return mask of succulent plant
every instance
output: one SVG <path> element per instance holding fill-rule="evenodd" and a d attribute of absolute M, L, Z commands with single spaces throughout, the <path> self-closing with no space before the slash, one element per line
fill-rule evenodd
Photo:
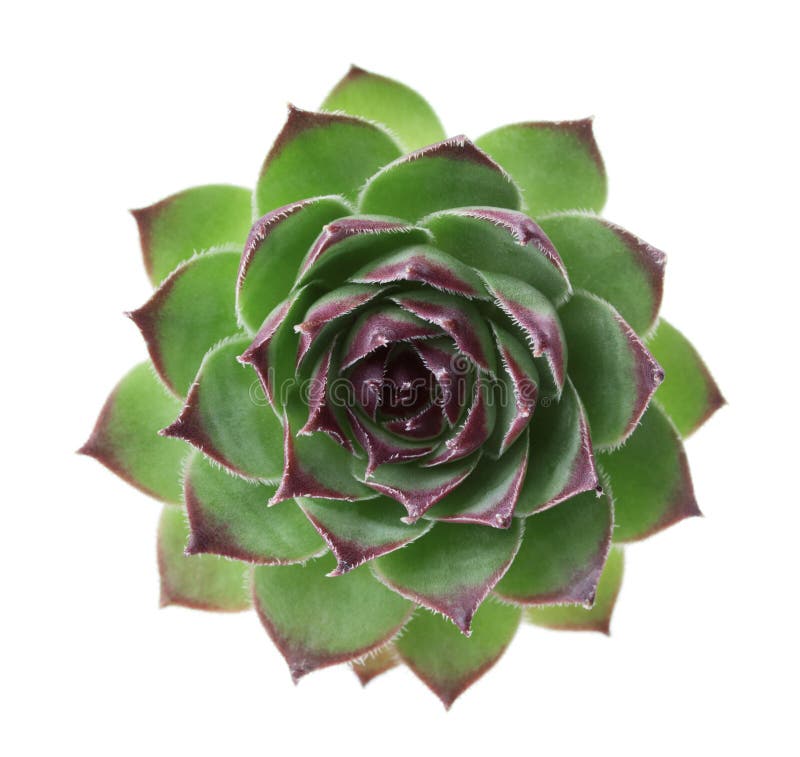
<path fill-rule="evenodd" d="M 402 661 L 448 705 L 500 657 L 522 620 L 550 628 L 606 631 L 622 577 L 624 546 L 698 513 L 682 441 L 723 404 L 722 396 L 696 351 L 681 333 L 659 317 L 665 254 L 601 216 L 607 179 L 590 120 L 506 125 L 477 139 L 447 138 L 435 113 L 420 95 L 398 82 L 354 67 L 331 92 L 317 113 L 290 107 L 287 120 L 263 163 L 254 191 L 231 186 L 196 186 L 134 213 L 154 294 L 130 315 L 144 336 L 152 361 L 136 366 L 113 390 L 83 451 L 164 504 L 158 535 L 162 603 L 229 612 L 254 607 L 295 678 L 334 663 L 350 663 L 363 683 Z"/>

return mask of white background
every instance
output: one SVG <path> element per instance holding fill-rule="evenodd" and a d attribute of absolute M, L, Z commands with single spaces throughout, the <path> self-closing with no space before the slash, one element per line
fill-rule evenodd
<path fill-rule="evenodd" d="M 0 18 L 3 367 L 2 580 L 0 750 L 9 755 L 457 754 L 626 755 L 727 753 L 797 754 L 797 558 L 800 524 L 797 488 L 798 64 L 796 29 L 787 2 L 665 3 L 355 3 L 147 3 L 12 3 Z M 731 403 L 687 445 L 704 519 L 695 519 L 628 550 L 627 574 L 609 637 L 523 628 L 499 665 L 459 700 L 449 714 L 408 670 L 393 671 L 363 691 L 347 668 L 326 670 L 292 686 L 285 665 L 252 614 L 214 616 L 177 608 L 159 611 L 154 536 L 159 507 L 89 460 L 75 455 L 112 384 L 146 353 L 134 326 L 121 315 L 149 297 L 134 224 L 127 212 L 190 185 L 217 182 L 251 185 L 290 101 L 313 109 L 351 62 L 408 82 L 434 103 L 450 132 L 477 136 L 494 126 L 523 119 L 566 119 L 592 114 L 611 181 L 607 215 L 669 253 L 664 314 L 693 337 Z"/>

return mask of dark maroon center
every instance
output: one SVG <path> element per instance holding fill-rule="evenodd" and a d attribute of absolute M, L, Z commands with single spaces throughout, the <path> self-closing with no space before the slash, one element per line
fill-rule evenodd
<path fill-rule="evenodd" d="M 401 418 L 413 415 L 430 403 L 435 379 L 425 366 L 417 352 L 405 345 L 397 345 L 391 349 L 386 364 L 381 396 L 381 413 L 388 418 Z"/>

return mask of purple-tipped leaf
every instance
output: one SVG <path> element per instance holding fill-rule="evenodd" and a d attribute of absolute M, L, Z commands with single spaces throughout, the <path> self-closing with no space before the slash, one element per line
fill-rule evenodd
<path fill-rule="evenodd" d="M 414 602 L 449 617 L 465 635 L 469 635 L 472 618 L 480 605 L 509 568 L 520 546 L 523 532 L 523 522 L 515 518 L 507 529 L 486 528 L 471 524 L 437 523 L 429 533 L 406 547 L 379 558 L 372 563 L 373 572 L 383 583 Z"/>
<path fill-rule="evenodd" d="M 359 212 L 396 215 L 413 221 L 441 209 L 477 205 L 482 205 L 519 209 L 521 202 L 519 190 L 502 168 L 464 136 L 457 136 L 426 147 L 404 156 L 385 166 L 368 181 L 359 197 Z"/>
<path fill-rule="evenodd" d="M 390 643 L 361 659 L 350 663 L 352 669 L 358 678 L 362 686 L 366 686 L 377 677 L 401 664 L 393 644 Z"/>
<path fill-rule="evenodd" d="M 401 519 L 403 509 L 397 502 L 385 497 L 379 497 L 371 500 L 360 502 L 339 502 L 321 499 L 299 498 L 298 502 L 309 521 L 328 545 L 337 560 L 336 568 L 330 575 L 335 577 L 348 572 L 371 560 L 400 548 L 422 536 L 433 526 L 430 522 L 422 521 L 412 524 L 405 524 Z"/>
<path fill-rule="evenodd" d="M 318 432 L 325 433 L 348 451 L 353 452 L 353 447 L 337 411 L 329 399 L 329 382 L 331 375 L 331 365 L 336 343 L 335 339 L 332 345 L 325 351 L 318 361 L 310 377 L 308 389 L 308 417 L 304 426 L 298 431 L 298 435 L 308 435 Z"/>

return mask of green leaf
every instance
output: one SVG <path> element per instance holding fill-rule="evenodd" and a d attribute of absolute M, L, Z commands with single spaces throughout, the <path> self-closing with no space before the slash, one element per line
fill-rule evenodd
<path fill-rule="evenodd" d="M 327 224 L 352 212 L 349 206 L 340 197 L 318 197 L 293 204 L 269 213 L 256 222 L 247 240 L 242 257 L 236 292 L 237 312 L 242 323 L 252 332 L 257 331 L 265 318 L 288 294 L 299 272 L 300 266 L 312 245 Z"/>
<path fill-rule="evenodd" d="M 469 298 L 487 297 L 486 289 L 477 273 L 468 265 L 430 245 L 419 245 L 405 248 L 382 259 L 371 262 L 352 276 L 350 280 L 354 282 L 376 284 L 386 284 L 399 281 L 408 281 L 425 284 L 445 292 Z"/>
<path fill-rule="evenodd" d="M 186 551 L 190 554 L 209 553 L 260 564 L 286 564 L 305 561 L 325 551 L 325 544 L 299 508 L 292 502 L 279 507 L 270 508 L 266 505 L 275 492 L 275 487 L 247 481 L 232 475 L 210 462 L 202 455 L 195 453 L 188 466 L 184 486 L 184 496 L 191 532 Z"/>
<path fill-rule="evenodd" d="M 329 287 L 338 286 L 361 267 L 401 248 L 427 242 L 430 236 L 426 230 L 389 216 L 372 216 L 361 215 L 341 219 L 326 226 L 304 259 L 295 286 L 299 287 L 311 281 L 321 282 Z"/>
<path fill-rule="evenodd" d="M 640 339 L 611 305 L 597 297 L 584 292 L 578 292 L 559 311 L 570 354 L 569 374 L 586 409 L 590 424 L 592 439 L 596 447 L 607 448 L 619 445 L 632 433 L 664 375 L 663 371 Z"/>
<path fill-rule="evenodd" d="M 471 267 L 485 272 L 502 274 L 519 279 L 534 287 L 555 303 L 563 302 L 571 291 L 566 271 L 558 253 L 540 227 L 523 213 L 495 208 L 472 207 L 446 210 L 432 214 L 420 224 L 432 232 L 437 247 Z"/>
<path fill-rule="evenodd" d="M 356 502 L 344 502 L 320 499 L 299 498 L 298 503 L 309 520 L 325 540 L 337 559 L 336 569 L 331 575 L 336 576 L 344 574 L 370 560 L 404 546 L 428 532 L 433 524 L 422 521 L 408 525 L 401 520 L 404 510 L 397 502 L 387 497 L 379 497 L 368 501 Z"/>
<path fill-rule="evenodd" d="M 665 379 L 656 392 L 655 397 L 684 438 L 689 436 L 711 417 L 726 402 L 720 390 L 699 354 L 683 334 L 665 320 L 661 319 L 654 335 L 647 340 L 647 346 L 664 369 Z"/>
<path fill-rule="evenodd" d="M 440 121 L 427 101 L 411 88 L 394 80 L 364 70 L 353 65 L 348 73 L 333 89 L 322 104 L 321 109 L 327 111 L 339 111 L 384 124 L 398 137 L 407 152 L 443 139 L 446 135 Z"/>
<path fill-rule="evenodd" d="M 429 612 L 421 611 L 414 616 L 394 645 L 401 658 L 422 681 L 437 695 L 448 709 L 459 696 L 494 665 L 501 656 L 512 639 L 520 622 L 521 612 L 519 608 L 487 600 L 481 607 L 474 617 L 471 637 L 467 638 L 459 633 L 458 629 L 444 619 Z"/>
<path fill-rule="evenodd" d="M 594 600 L 597 586 L 611 544 L 614 515 L 611 500 L 606 496 L 599 497 L 593 492 L 586 492 L 556 506 L 526 518 L 525 536 L 513 564 L 495 588 L 495 593 L 508 601 L 519 604 L 572 604 L 591 605 Z"/>
<path fill-rule="evenodd" d="M 250 369 L 237 362 L 237 357 L 248 344 L 248 337 L 234 337 L 223 342 L 207 353 L 178 418 L 162 432 L 165 436 L 183 439 L 210 457 L 241 476 L 264 481 L 275 480 L 280 475 L 283 458 L 283 434 L 281 424 L 266 402 Z"/>
<path fill-rule="evenodd" d="M 425 518 L 456 523 L 471 523 L 500 528 L 508 528 L 524 481 L 527 465 L 529 444 L 527 430 L 498 460 L 484 456 L 479 462 L 469 479 L 455 489 L 425 514 Z"/>
<path fill-rule="evenodd" d="M 178 605 L 197 609 L 223 611 L 239 611 L 248 609 L 250 605 L 248 586 L 248 567 L 240 562 L 235 562 L 213 555 L 185 556 L 184 551 L 189 532 L 183 509 L 168 506 L 163 509 L 158 530 L 158 561 L 161 580 L 161 606 Z"/>
<path fill-rule="evenodd" d="M 131 211 L 138 225 L 145 266 L 153 284 L 157 285 L 182 262 L 191 258 L 195 253 L 219 247 L 242 247 L 247 237 L 251 222 L 251 192 L 243 188 L 225 185 L 207 185 L 184 190 L 148 207 Z"/>
<path fill-rule="evenodd" d="M 506 530 L 466 524 L 437 523 L 428 534 L 404 548 L 383 556 L 372 563 L 374 574 L 385 584 L 402 595 L 423 606 L 449 617 L 464 634 L 469 635 L 471 623 L 475 612 L 495 585 L 508 569 L 520 545 L 523 531 L 521 520 L 515 519 Z"/>
<path fill-rule="evenodd" d="M 275 504 L 291 498 L 306 497 L 353 501 L 372 498 L 376 495 L 353 476 L 350 466 L 354 456 L 326 434 L 298 435 L 308 413 L 308 408 L 299 398 L 297 392 L 292 392 L 284 409 L 284 468 L 278 489 L 269 504 Z"/>
<path fill-rule="evenodd" d="M 129 314 L 144 336 L 154 366 L 168 387 L 178 396 L 185 396 L 196 374 L 205 353 L 218 342 L 238 331 L 234 303 L 234 288 L 240 255 L 233 252 L 215 252 L 198 256 L 180 265 L 161 285 L 145 305 Z"/>
<path fill-rule="evenodd" d="M 553 629 L 564 630 L 575 630 L 598 631 L 608 635 L 610 628 L 610 621 L 623 578 L 624 558 L 623 549 L 614 546 L 610 551 L 598 585 L 597 592 L 593 606 L 589 608 L 572 605 L 562 605 L 526 608 L 523 616 L 525 620 L 533 624 Z"/>
<path fill-rule="evenodd" d="M 478 454 L 467 458 L 429 468 L 423 468 L 388 464 L 380 466 L 367 478 L 366 473 L 367 462 L 351 456 L 351 464 L 354 475 L 369 487 L 402 503 L 408 512 L 408 522 L 416 521 L 430 508 L 462 483 L 474 469 L 479 459 Z"/>
<path fill-rule="evenodd" d="M 258 567 L 254 569 L 254 598 L 257 611 L 267 631 L 286 660 L 295 681 L 315 669 L 360 658 L 381 647 L 394 637 L 405 624 L 413 610 L 413 605 L 379 583 L 365 566 L 333 579 L 326 575 L 335 568 L 335 559 L 331 554 L 302 566 Z"/>
<path fill-rule="evenodd" d="M 523 517 L 556 505 L 580 493 L 595 489 L 599 483 L 588 426 L 583 408 L 573 385 L 569 380 L 559 401 L 546 397 L 539 403 L 530 427 L 531 432 L 530 443 L 531 448 L 527 472 L 514 514 Z"/>
<path fill-rule="evenodd" d="M 525 209 L 534 216 L 566 210 L 579 209 L 601 211 L 606 199 L 607 185 L 604 165 L 593 134 L 591 118 L 578 121 L 518 123 L 498 128 L 479 138 L 476 143 L 509 172 L 522 189 Z"/>
<path fill-rule="evenodd" d="M 365 686 L 375 678 L 380 675 L 398 666 L 400 661 L 393 644 L 390 643 L 360 660 L 357 660 L 350 663 L 351 667 L 363 686 Z"/>
<path fill-rule="evenodd" d="M 651 328 L 656 319 L 661 302 L 666 255 L 627 231 L 605 220 L 585 214 L 567 213 L 540 219 L 539 223 L 554 244 L 566 266 L 573 286 L 594 293 L 612 304 L 638 334 L 643 334 Z"/>
<path fill-rule="evenodd" d="M 497 421 L 486 451 L 494 457 L 502 456 L 528 426 L 535 409 L 539 392 L 539 375 L 529 349 L 517 338 L 508 332 L 492 324 L 502 368 L 498 375 L 498 381 L 494 388 L 494 401 L 497 408 Z"/>
<path fill-rule="evenodd" d="M 106 401 L 90 437 L 78 452 L 96 459 L 127 482 L 152 496 L 167 502 L 178 504 L 182 501 L 181 482 L 181 468 L 188 451 L 184 444 L 174 439 L 165 439 L 158 435 L 159 430 L 172 420 L 180 408 L 180 402 L 169 394 L 154 373 L 150 363 L 141 363 L 131 370 L 116 386 Z"/>
<path fill-rule="evenodd" d="M 563 389 L 566 376 L 567 348 L 558 316 L 550 301 L 539 291 L 519 279 L 501 274 L 483 273 L 483 278 L 496 304 L 524 335 L 531 348 L 532 357 L 544 357 L 558 393 Z"/>
<path fill-rule="evenodd" d="M 384 167 L 367 182 L 359 198 L 359 213 L 392 215 L 415 221 L 430 213 L 443 209 L 473 205 L 484 205 L 518 209 L 521 201 L 518 189 L 500 167 L 465 137 L 459 136 L 437 143 L 405 156 Z"/>
<path fill-rule="evenodd" d="M 598 455 L 598 462 L 607 476 L 614 501 L 616 526 L 614 534 L 614 541 L 623 542 L 639 540 L 668 527 L 685 518 L 701 514 L 696 502 L 687 460 L 679 435 L 666 415 L 656 403 L 652 403 L 643 417 L 639 426 L 623 447 L 610 453 Z"/>
<path fill-rule="evenodd" d="M 398 157 L 402 152 L 394 140 L 383 128 L 355 117 L 306 111 L 290 106 L 287 120 L 265 160 L 255 189 L 255 209 L 258 216 L 285 205 L 309 198 L 336 194 L 354 200 L 365 181 L 380 168 Z"/>

